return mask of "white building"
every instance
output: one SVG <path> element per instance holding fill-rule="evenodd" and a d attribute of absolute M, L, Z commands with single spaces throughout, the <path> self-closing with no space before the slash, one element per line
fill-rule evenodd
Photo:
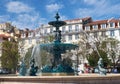
<path fill-rule="evenodd" d="M 102 20 L 94 21 L 90 23 L 86 24 L 84 30 L 87 32 L 89 32 L 93 34 L 95 36 L 93 37 L 102 36 L 102 37 L 106 36 L 118 39 L 119 41 L 120 39 L 120 20 L 114 19 L 110 20 L 111 21 L 107 20 Z"/>
<path fill-rule="evenodd" d="M 65 21 L 67 24 L 61 27 L 60 28 L 62 34 L 62 38 L 61 41 L 67 43 L 76 43 L 76 44 L 81 40 L 80 36 L 81 38 L 81 31 L 85 31 L 88 35 L 94 38 L 94 40 L 102 40 L 100 41 L 104 40 L 104 37 L 110 37 L 118 39 L 120 42 L 120 21 L 119 19 L 103 20 L 93 21 L 91 17 L 85 17 L 87 18 L 82 18 L 69 20 L 65 20 Z M 37 44 L 45 42 L 48 42 L 47 36 L 52 35 L 54 36 L 54 32 L 55 28 L 49 25 L 44 24 L 42 25 L 38 28 L 34 30 L 28 30 L 28 29 L 23 31 L 21 34 L 22 43 L 21 41 L 20 41 L 23 46 L 24 43 L 24 49 L 26 50 L 31 47 Z"/>

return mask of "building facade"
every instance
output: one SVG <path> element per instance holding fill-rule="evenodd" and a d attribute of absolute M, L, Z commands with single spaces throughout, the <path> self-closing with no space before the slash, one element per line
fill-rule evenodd
<path fill-rule="evenodd" d="M 100 36 L 99 35 L 103 37 L 106 36 L 113 38 L 115 38 L 119 40 L 120 40 L 120 20 L 116 19 L 111 19 L 113 20 L 102 20 L 94 21 L 85 25 L 84 29 L 86 32 L 90 32 L 94 34 L 94 37 Z"/>
<path fill-rule="evenodd" d="M 67 43 L 73 43 L 78 44 L 80 42 L 81 38 L 81 33 L 84 32 L 84 34 L 85 34 L 91 37 L 96 41 L 98 40 L 101 41 L 105 39 L 106 37 L 113 38 L 114 38 L 120 41 L 120 21 L 119 19 L 115 19 L 101 20 L 93 21 L 91 17 L 86 17 L 84 18 L 75 19 L 69 20 L 65 20 L 65 21 L 67 24 L 61 27 L 60 28 L 62 34 L 62 38 L 61 41 Z M 20 44 L 24 44 L 24 50 L 25 52 L 24 55 L 27 51 L 27 49 L 33 46 L 38 44 L 47 42 L 48 44 L 49 40 L 48 37 L 51 35 L 53 35 L 54 38 L 54 32 L 55 28 L 47 24 L 48 25 L 44 24 L 42 25 L 38 28 L 34 30 L 31 30 L 27 29 L 21 32 L 21 37 L 19 38 L 23 40 L 20 41 Z M 117 53 L 119 53 L 118 51 Z"/>
<path fill-rule="evenodd" d="M 90 22 L 92 21 L 91 17 L 87 17 L 85 18 L 77 19 L 69 20 L 65 20 L 66 23 L 68 23 L 64 26 L 60 27 L 60 28 L 62 35 L 62 42 L 71 43 L 78 42 L 80 34 L 79 36 L 79 34 L 82 29 L 83 31 L 83 23 L 85 24 L 86 22 Z M 46 42 L 48 39 L 46 37 L 50 35 L 53 35 L 54 37 L 54 32 L 55 28 L 49 25 L 45 24 L 44 26 L 44 24 L 42 25 L 38 28 L 34 30 L 24 30 L 21 34 L 21 39 L 25 39 L 26 42 L 24 43 L 28 43 L 30 45 L 34 45 L 40 43 Z"/>

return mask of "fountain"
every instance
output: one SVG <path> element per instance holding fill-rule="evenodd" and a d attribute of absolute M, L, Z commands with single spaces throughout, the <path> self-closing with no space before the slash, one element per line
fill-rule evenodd
<path fill-rule="evenodd" d="M 42 70 L 40 70 L 44 73 L 47 73 L 45 72 L 50 73 L 74 73 L 74 70 L 71 68 L 72 67 L 64 63 L 61 57 L 61 53 L 62 54 L 66 52 L 66 50 L 71 50 L 77 48 L 78 46 L 73 44 L 67 43 L 62 43 L 61 40 L 61 30 L 59 30 L 59 26 L 60 27 L 66 24 L 67 23 L 63 21 L 59 21 L 60 16 L 59 16 L 58 12 L 55 17 L 56 19 L 56 21 L 52 21 L 47 24 L 54 26 L 56 29 L 54 32 L 55 32 L 55 39 L 53 43 L 45 44 L 40 44 L 40 48 L 44 50 L 45 50 L 53 55 L 53 58 L 52 65 L 48 65 L 44 66 Z"/>
<path fill-rule="evenodd" d="M 38 72 L 43 73 L 59 73 L 74 74 L 74 69 L 66 63 L 65 64 L 65 60 L 62 59 L 61 54 L 67 53 L 66 52 L 66 50 L 70 50 L 75 49 L 79 46 L 73 44 L 67 43 L 62 43 L 61 40 L 61 30 L 59 30 L 59 26 L 60 27 L 66 24 L 67 23 L 63 21 L 59 21 L 60 16 L 59 16 L 58 12 L 55 17 L 56 19 L 56 21 L 52 21 L 47 24 L 54 26 L 57 29 L 53 32 L 55 32 L 55 38 L 54 42 L 46 44 L 40 44 L 36 46 L 33 47 L 32 54 L 30 60 L 30 64 L 27 74 L 28 72 L 28 75 L 32 76 L 36 76 L 37 71 Z M 43 50 L 44 50 L 53 55 L 53 58 L 51 62 L 51 65 L 47 64 L 41 68 L 41 60 L 40 51 Z M 25 74 L 25 70 L 23 70 L 25 68 L 24 63 L 25 62 L 23 62 L 20 69 L 20 75 L 24 76 Z M 24 71 L 24 73 L 22 72 Z"/>

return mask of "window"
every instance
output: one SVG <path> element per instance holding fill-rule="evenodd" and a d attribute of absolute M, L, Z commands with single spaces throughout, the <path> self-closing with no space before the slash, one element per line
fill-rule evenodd
<path fill-rule="evenodd" d="M 34 32 L 36 33 L 36 36 L 39 36 L 39 31 Z"/>
<path fill-rule="evenodd" d="M 110 36 L 115 36 L 114 30 L 111 30 L 110 32 Z"/>
<path fill-rule="evenodd" d="M 79 39 L 79 34 L 75 34 L 75 38 L 76 40 Z"/>
<path fill-rule="evenodd" d="M 85 29 L 86 30 L 90 31 L 88 30 L 90 30 L 90 26 L 86 26 Z"/>
<path fill-rule="evenodd" d="M 101 24 L 101 28 L 104 29 L 106 28 L 106 24 Z"/>
<path fill-rule="evenodd" d="M 119 37 L 120 35 L 120 28 L 119 30 Z"/>
<path fill-rule="evenodd" d="M 25 33 L 23 33 L 23 37 L 25 37 Z"/>
<path fill-rule="evenodd" d="M 40 43 L 39 38 L 36 38 L 36 44 L 39 44 Z"/>
<path fill-rule="evenodd" d="M 31 32 L 29 32 L 28 35 L 29 38 L 31 36 Z"/>
<path fill-rule="evenodd" d="M 51 26 L 50 31 L 50 33 L 53 33 L 53 28 Z"/>
<path fill-rule="evenodd" d="M 47 34 L 47 29 L 44 29 L 44 34 Z"/>
<path fill-rule="evenodd" d="M 72 32 L 72 25 L 69 25 L 68 27 L 68 31 L 71 32 Z"/>
<path fill-rule="evenodd" d="M 31 36 L 34 36 L 34 32 L 33 33 L 32 31 Z"/>
<path fill-rule="evenodd" d="M 120 22 L 118 22 L 118 26 L 120 27 Z"/>
<path fill-rule="evenodd" d="M 39 34 L 39 31 L 36 31 L 36 34 Z"/>
<path fill-rule="evenodd" d="M 65 42 L 66 41 L 66 37 L 64 36 L 62 36 L 62 41 Z"/>
<path fill-rule="evenodd" d="M 75 31 L 79 31 L 79 25 L 75 25 Z"/>
<path fill-rule="evenodd" d="M 106 36 L 106 32 L 104 31 L 102 31 L 101 34 L 101 36 Z"/>
<path fill-rule="evenodd" d="M 94 35 L 95 38 L 99 37 L 98 36 L 98 32 L 95 32 Z"/>
<path fill-rule="evenodd" d="M 72 40 L 72 35 L 69 35 L 68 39 L 71 40 Z"/>
<path fill-rule="evenodd" d="M 112 22 L 109 23 L 110 27 L 114 27 L 114 23 Z"/>
<path fill-rule="evenodd" d="M 29 39 L 29 44 L 31 44 L 32 43 L 32 39 Z"/>
<path fill-rule="evenodd" d="M 66 26 L 62 27 L 62 31 L 64 34 L 65 31 L 65 27 Z"/>
<path fill-rule="evenodd" d="M 98 25 L 93 25 L 93 29 L 95 30 L 98 29 Z"/>

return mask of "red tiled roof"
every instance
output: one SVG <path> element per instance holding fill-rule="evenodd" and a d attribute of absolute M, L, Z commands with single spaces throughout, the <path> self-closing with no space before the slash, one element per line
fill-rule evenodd
<path fill-rule="evenodd" d="M 94 21 L 90 23 L 86 24 L 86 26 L 93 25 L 103 24 L 107 24 L 109 22 L 119 22 L 120 20 L 114 19 L 110 20 L 111 21 L 107 20 L 100 20 Z"/>
<path fill-rule="evenodd" d="M 84 21 L 89 19 L 93 19 L 90 17 L 86 17 L 81 19 Z"/>
<path fill-rule="evenodd" d="M 8 35 L 4 34 L 0 34 L 0 37 L 9 38 L 10 37 L 9 33 Z"/>
<path fill-rule="evenodd" d="M 82 20 L 84 21 L 91 18 L 92 17 L 87 17 L 83 18 L 78 18 L 69 20 L 65 20 L 65 22 L 69 22 Z"/>
<path fill-rule="evenodd" d="M 94 21 L 90 23 L 86 24 L 86 26 L 91 25 L 103 24 L 107 23 L 108 20 L 97 20 L 99 21 Z"/>
<path fill-rule="evenodd" d="M 67 20 L 64 21 L 67 22 L 78 21 L 82 19 L 78 18 L 77 19 Z"/>
<path fill-rule="evenodd" d="M 120 20 L 116 19 L 113 19 L 108 22 L 119 22 Z"/>

